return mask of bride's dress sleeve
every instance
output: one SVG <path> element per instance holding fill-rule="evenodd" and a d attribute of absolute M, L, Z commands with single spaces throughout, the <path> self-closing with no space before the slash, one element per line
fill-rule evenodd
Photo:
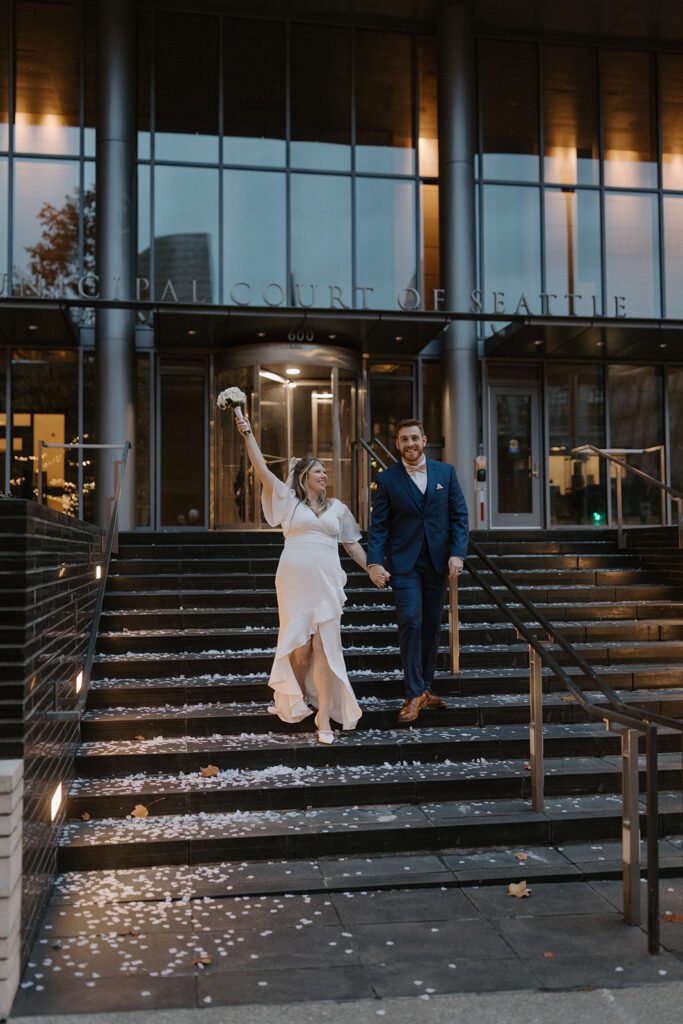
<path fill-rule="evenodd" d="M 268 491 L 262 487 L 261 502 L 265 518 L 269 525 L 274 527 L 281 524 L 287 513 L 295 496 L 294 491 L 283 482 L 275 477 L 272 489 Z"/>
<path fill-rule="evenodd" d="M 342 504 L 342 512 L 340 518 L 340 525 L 339 542 L 343 544 L 356 542 L 360 540 L 362 535 L 354 517 L 348 508 Z"/>

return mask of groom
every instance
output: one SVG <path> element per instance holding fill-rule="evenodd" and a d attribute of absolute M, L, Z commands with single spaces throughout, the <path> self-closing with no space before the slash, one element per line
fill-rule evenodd
<path fill-rule="evenodd" d="M 423 708 L 444 708 L 445 701 L 431 692 L 438 651 L 442 617 L 448 581 L 461 573 L 468 546 L 468 515 L 466 503 L 453 466 L 425 458 L 424 451 L 427 439 L 419 420 L 406 418 L 397 424 L 395 442 L 401 459 L 379 474 L 370 528 L 367 557 L 369 575 L 375 585 L 382 589 L 390 577 L 383 563 L 389 560 L 393 593 L 397 612 L 400 649 L 407 697 L 397 717 L 400 724 L 414 721 Z"/>

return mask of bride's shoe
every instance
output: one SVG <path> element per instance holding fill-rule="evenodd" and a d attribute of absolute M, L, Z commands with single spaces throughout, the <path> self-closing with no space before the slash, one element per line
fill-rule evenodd
<path fill-rule="evenodd" d="M 332 731 L 318 729 L 318 717 L 317 713 L 314 720 L 317 730 L 317 738 L 319 743 L 327 745 L 332 745 L 335 741 L 335 737 Z"/>

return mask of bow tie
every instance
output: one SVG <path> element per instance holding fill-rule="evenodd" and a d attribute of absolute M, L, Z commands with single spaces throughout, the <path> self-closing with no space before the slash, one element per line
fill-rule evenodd
<path fill-rule="evenodd" d="M 404 465 L 407 472 L 411 475 L 421 472 L 426 474 L 426 461 L 423 461 L 420 465 L 414 466 Z"/>

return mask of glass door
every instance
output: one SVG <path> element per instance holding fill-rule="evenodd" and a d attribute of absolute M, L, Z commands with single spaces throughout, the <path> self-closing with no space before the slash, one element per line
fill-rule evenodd
<path fill-rule="evenodd" d="M 535 387 L 517 387 L 495 386 L 490 388 L 491 445 L 491 520 L 493 528 L 508 528 L 519 527 L 540 528 L 542 524 L 541 433 L 539 389 Z"/>
<path fill-rule="evenodd" d="M 158 488 L 158 528 L 207 527 L 207 450 L 206 368 L 204 360 L 170 360 L 161 360 L 159 374 Z"/>
<path fill-rule="evenodd" d="M 328 495 L 349 502 L 351 483 L 351 445 L 356 435 L 356 374 L 339 367 L 264 362 L 252 367 L 216 369 L 216 392 L 236 383 L 248 395 L 248 410 L 254 431 L 268 466 L 281 480 L 286 479 L 290 459 L 314 454 L 324 464 L 328 475 Z M 242 443 L 232 421 L 232 413 L 216 414 L 216 523 L 217 527 L 264 526 L 260 506 L 260 490 L 250 466 L 245 463 Z"/>

